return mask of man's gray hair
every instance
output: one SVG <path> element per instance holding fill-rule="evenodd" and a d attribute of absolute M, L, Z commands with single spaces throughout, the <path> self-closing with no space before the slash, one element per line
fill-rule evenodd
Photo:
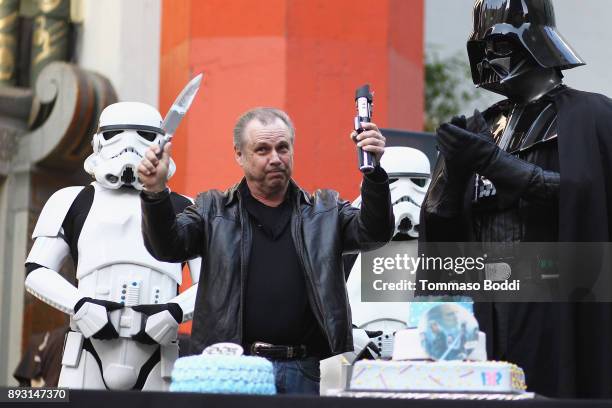
<path fill-rule="evenodd" d="M 245 129 L 252 120 L 258 120 L 261 124 L 266 125 L 272 124 L 274 122 L 279 119 L 286 125 L 290 132 L 290 140 L 293 145 L 295 134 L 295 130 L 292 122 L 288 115 L 283 111 L 279 109 L 268 107 L 259 107 L 250 110 L 242 114 L 235 125 L 233 133 L 233 142 L 235 147 L 241 147 Z"/>

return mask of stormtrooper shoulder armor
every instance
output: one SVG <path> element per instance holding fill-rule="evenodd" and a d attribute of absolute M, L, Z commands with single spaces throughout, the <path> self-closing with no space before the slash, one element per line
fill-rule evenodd
<path fill-rule="evenodd" d="M 61 189 L 54 193 L 45 204 L 38 219 L 32 235 L 33 239 L 40 237 L 53 237 L 58 235 L 61 229 L 65 217 L 71 206 L 78 195 L 83 190 L 84 186 L 74 186 Z"/>

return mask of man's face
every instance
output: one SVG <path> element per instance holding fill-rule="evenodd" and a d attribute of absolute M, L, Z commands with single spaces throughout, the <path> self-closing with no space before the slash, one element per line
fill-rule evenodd
<path fill-rule="evenodd" d="M 293 158 L 293 146 L 290 135 L 290 131 L 280 118 L 266 126 L 256 119 L 252 120 L 245 128 L 241 146 L 235 149 L 236 159 L 242 168 L 248 181 L 256 185 L 262 192 L 269 193 L 280 191 L 286 187 L 292 174 Z"/>
<path fill-rule="evenodd" d="M 455 328 L 458 324 L 458 320 L 456 312 L 452 309 L 444 306 L 442 308 L 442 324 L 447 328 Z"/>

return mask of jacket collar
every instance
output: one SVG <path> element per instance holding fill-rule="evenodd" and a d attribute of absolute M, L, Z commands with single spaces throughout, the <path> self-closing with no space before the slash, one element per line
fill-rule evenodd
<path fill-rule="evenodd" d="M 302 202 L 308 205 L 312 205 L 312 201 L 310 196 L 305 190 L 301 189 L 293 179 L 290 179 L 289 184 L 290 195 L 291 194 Z M 225 206 L 229 206 L 236 200 L 240 199 L 240 195 L 239 190 L 241 186 L 246 185 L 246 179 L 243 177 L 241 181 L 230 188 L 225 192 L 226 197 L 225 200 Z"/>

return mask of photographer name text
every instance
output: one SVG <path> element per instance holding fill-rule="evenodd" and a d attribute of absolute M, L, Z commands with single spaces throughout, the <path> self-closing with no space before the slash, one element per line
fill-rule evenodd
<path fill-rule="evenodd" d="M 413 291 L 417 290 L 430 291 L 437 291 L 454 292 L 459 291 L 463 292 L 490 291 L 520 291 L 520 280 L 504 281 L 483 280 L 483 282 L 432 282 L 424 279 L 416 281 L 404 280 L 393 282 L 387 282 L 379 279 L 373 281 L 373 289 L 376 291 Z"/>

